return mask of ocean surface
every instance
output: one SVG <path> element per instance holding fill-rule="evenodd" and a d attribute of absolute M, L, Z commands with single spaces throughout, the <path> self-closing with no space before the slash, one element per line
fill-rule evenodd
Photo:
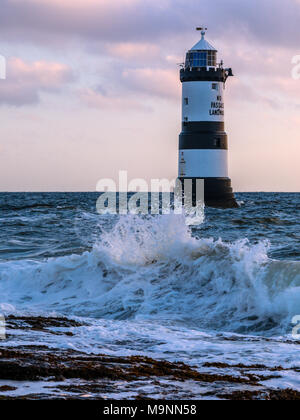
<path fill-rule="evenodd" d="M 241 208 L 231 210 L 205 209 L 203 218 L 194 226 L 188 226 L 184 215 L 173 214 L 152 216 L 124 215 L 99 215 L 96 211 L 96 203 L 99 193 L 0 193 L 0 311 L 3 315 L 55 317 L 59 316 L 82 321 L 85 326 L 70 328 L 72 335 L 55 335 L 28 329 L 11 334 L 8 329 L 6 340 L 0 340 L 0 346 L 16 347 L 35 345 L 46 346 L 54 351 L 61 349 L 70 349 L 89 354 L 127 355 L 144 355 L 157 359 L 182 362 L 194 366 L 200 371 L 213 371 L 218 363 L 224 364 L 223 373 L 237 374 L 237 370 L 229 367 L 239 364 L 250 366 L 263 365 L 274 374 L 264 385 L 270 388 L 290 388 L 300 391 L 300 340 L 292 320 L 300 313 L 300 193 L 250 193 L 236 194 Z M 133 389 L 112 392 L 101 396 L 131 398 L 134 394 Z M 193 389 L 194 384 L 184 383 L 184 390 L 197 397 L 200 391 Z M 151 395 L 151 387 L 145 383 L 144 388 Z M 207 392 L 212 391 L 213 383 L 206 387 Z M 32 386 L 27 384 L 28 392 L 32 392 Z"/>

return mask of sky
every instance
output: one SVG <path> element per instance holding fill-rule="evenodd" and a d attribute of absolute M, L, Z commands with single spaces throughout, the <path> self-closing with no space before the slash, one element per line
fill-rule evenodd
<path fill-rule="evenodd" d="M 300 0 L 165 0 L 1 0 L 0 26 L 1 30 L 0 53 L 7 61 L 7 78 L 0 81 L 0 191 L 94 191 L 98 180 L 105 178 L 118 179 L 119 170 L 128 170 L 128 178 L 162 178 L 173 179 L 177 177 L 178 138 L 181 128 L 181 89 L 178 64 L 184 61 L 185 53 L 201 38 L 195 27 L 203 25 L 208 26 L 207 39 L 218 51 L 218 58 L 223 60 L 225 67 L 232 67 L 235 77 L 228 79 L 225 98 L 225 118 L 229 144 L 229 172 L 235 191 L 300 191 L 300 79 L 292 78 L 292 58 L 300 54 Z"/>

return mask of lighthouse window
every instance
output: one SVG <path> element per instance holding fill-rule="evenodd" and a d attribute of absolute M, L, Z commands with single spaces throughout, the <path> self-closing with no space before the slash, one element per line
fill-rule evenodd
<path fill-rule="evenodd" d="M 186 106 L 187 105 L 189 104 L 189 99 L 188 98 L 184 98 L 184 102 Z"/>
<path fill-rule="evenodd" d="M 207 52 L 191 52 L 187 54 L 186 65 L 188 67 L 206 67 L 207 65 Z"/>
<path fill-rule="evenodd" d="M 186 56 L 186 67 L 208 67 L 206 66 L 215 67 L 216 65 L 216 51 L 212 51 L 208 50 L 210 51 L 196 51 L 188 52 Z"/>
<path fill-rule="evenodd" d="M 213 83 L 212 85 L 212 89 L 214 90 L 218 90 L 218 84 L 217 83 Z"/>
<path fill-rule="evenodd" d="M 206 67 L 207 65 L 207 52 L 202 52 L 198 53 L 199 55 L 199 66 L 202 67 Z"/>
<path fill-rule="evenodd" d="M 215 144 L 216 148 L 220 148 L 221 146 L 221 140 L 222 139 L 219 138 L 215 139 Z"/>
<path fill-rule="evenodd" d="M 215 68 L 216 64 L 216 51 L 208 51 L 208 66 L 214 66 Z"/>

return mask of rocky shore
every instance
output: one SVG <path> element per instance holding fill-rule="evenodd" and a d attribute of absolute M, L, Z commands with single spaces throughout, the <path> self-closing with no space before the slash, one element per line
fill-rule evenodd
<path fill-rule="evenodd" d="M 281 367 L 271 368 L 261 365 L 248 366 L 206 363 L 200 369 L 180 362 L 171 362 L 164 360 L 157 360 L 143 356 L 130 356 L 124 357 L 81 353 L 74 350 L 53 349 L 39 345 L 24 345 L 17 347 L 10 346 L 9 341 L 0 347 L 0 399 L 102 399 L 106 398 L 151 399 L 206 399 L 253 400 L 257 399 L 274 400 L 300 400 L 300 393 L 290 389 L 273 389 L 265 384 L 285 370 Z M 14 330 L 22 331 L 27 329 L 59 335 L 64 334 L 72 336 L 73 332 L 67 329 L 82 325 L 76 321 L 64 318 L 20 317 L 10 316 L 7 320 L 8 335 L 13 334 Z M 231 374 L 225 373 L 230 370 Z"/>

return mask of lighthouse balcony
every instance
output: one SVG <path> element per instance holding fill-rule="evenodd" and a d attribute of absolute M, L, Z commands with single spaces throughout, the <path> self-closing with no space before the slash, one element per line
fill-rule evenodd
<path fill-rule="evenodd" d="M 221 82 L 225 83 L 229 75 L 227 69 L 220 68 L 214 67 L 188 67 L 180 69 L 180 78 L 181 82 L 198 81 L 210 81 Z"/>

